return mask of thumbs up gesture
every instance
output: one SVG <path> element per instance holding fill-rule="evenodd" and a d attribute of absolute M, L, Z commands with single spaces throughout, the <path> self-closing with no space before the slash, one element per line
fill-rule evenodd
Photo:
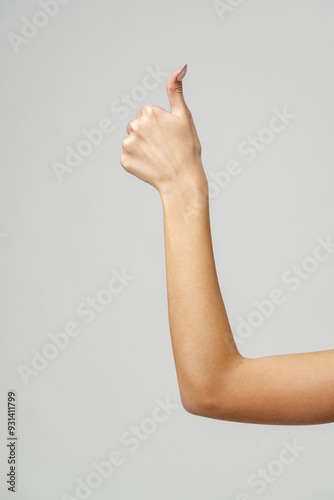
<path fill-rule="evenodd" d="M 128 123 L 127 128 L 128 135 L 122 141 L 123 150 L 120 157 L 120 163 L 126 171 L 155 187 L 161 195 L 181 187 L 189 187 L 197 185 L 204 186 L 207 182 L 201 159 L 201 146 L 191 114 L 183 95 L 182 78 L 186 75 L 187 65 L 181 71 L 181 67 L 169 76 L 166 86 L 170 107 L 170 113 L 159 106 L 147 105 L 138 111 L 136 118 Z"/>

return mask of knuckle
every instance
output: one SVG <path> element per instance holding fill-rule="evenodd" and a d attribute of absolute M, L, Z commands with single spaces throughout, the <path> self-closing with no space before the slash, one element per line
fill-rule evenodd
<path fill-rule="evenodd" d="M 153 106 L 151 105 L 147 105 L 143 108 L 143 112 L 148 115 L 152 115 L 153 113 Z"/>
<path fill-rule="evenodd" d="M 131 147 L 132 139 L 131 140 L 130 136 L 126 136 L 122 141 L 122 146 L 124 150 L 125 148 L 125 150 L 130 148 Z"/>
<path fill-rule="evenodd" d="M 136 114 L 136 119 L 139 119 L 143 113 L 144 108 L 141 108 Z"/>
<path fill-rule="evenodd" d="M 159 110 L 159 107 L 151 105 L 146 105 L 143 109 L 143 115 L 149 116 L 153 116 L 156 115 Z"/>
<path fill-rule="evenodd" d="M 134 131 L 135 133 L 138 129 L 138 121 L 135 119 L 129 122 L 129 126 L 130 130 Z"/>
<path fill-rule="evenodd" d="M 123 152 L 122 153 L 120 156 L 120 162 L 123 168 L 127 171 L 129 170 L 130 166 L 129 162 L 129 158 L 127 154 Z"/>
<path fill-rule="evenodd" d="M 182 95 L 183 93 L 182 87 L 181 87 L 178 85 L 173 85 L 169 87 L 169 91 L 173 93 L 173 94 Z"/>

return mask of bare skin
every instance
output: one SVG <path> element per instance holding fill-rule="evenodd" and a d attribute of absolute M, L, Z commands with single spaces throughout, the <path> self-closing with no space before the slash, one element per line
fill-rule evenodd
<path fill-rule="evenodd" d="M 191 114 L 184 100 L 182 83 L 176 80 L 181 67 L 168 78 L 167 91 L 170 104 L 170 112 L 156 106 L 145 106 L 127 126 L 128 135 L 122 142 L 121 164 L 126 171 L 155 187 L 161 196 L 163 211 L 169 321 L 173 353 L 182 404 L 186 411 L 195 415 L 231 421 L 263 424 L 296 425 L 320 424 L 334 422 L 334 350 L 264 357 L 253 359 L 242 357 L 235 344 L 219 287 L 213 252 L 210 227 L 208 185 L 201 158 L 201 146 Z"/>

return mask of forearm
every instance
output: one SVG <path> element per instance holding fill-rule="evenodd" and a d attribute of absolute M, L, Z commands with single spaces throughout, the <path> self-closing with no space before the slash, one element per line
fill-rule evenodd
<path fill-rule="evenodd" d="M 188 182 L 162 195 L 163 205 L 169 322 L 172 345 L 180 392 L 183 405 L 190 413 L 218 419 L 254 423 L 287 425 L 321 423 L 334 421 L 334 401 L 333 390 L 334 376 L 333 351 L 272 356 L 254 359 L 247 359 L 240 355 L 234 341 L 218 283 L 211 239 L 208 196 L 204 185 L 192 184 Z"/>
<path fill-rule="evenodd" d="M 169 321 L 172 345 L 181 398 L 185 407 L 191 409 L 194 405 L 206 404 L 214 394 L 214 381 L 217 374 L 222 375 L 229 372 L 239 362 L 241 357 L 234 342 L 221 294 L 217 277 L 213 252 L 210 227 L 208 189 L 205 181 L 191 183 L 188 181 L 162 196 L 164 220 L 165 249 Z"/>

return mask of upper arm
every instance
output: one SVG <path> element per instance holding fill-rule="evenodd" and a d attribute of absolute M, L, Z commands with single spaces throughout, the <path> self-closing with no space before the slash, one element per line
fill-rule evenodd
<path fill-rule="evenodd" d="M 288 425 L 301 425 L 327 423 L 334 421 L 334 350 L 274 356 L 253 359 L 240 357 L 239 361 L 229 371 L 217 369 L 217 375 L 210 385 L 202 388 L 197 394 L 190 412 L 212 418 L 233 421 L 252 423 Z"/>

